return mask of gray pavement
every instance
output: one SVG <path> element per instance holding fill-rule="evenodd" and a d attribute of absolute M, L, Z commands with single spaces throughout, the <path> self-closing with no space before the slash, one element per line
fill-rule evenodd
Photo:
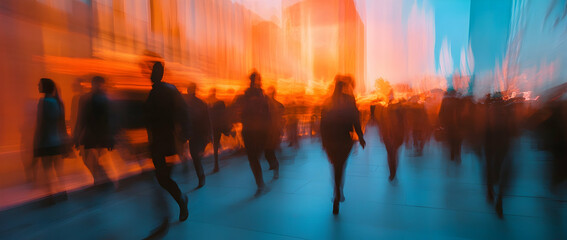
<path fill-rule="evenodd" d="M 264 170 L 264 177 L 270 191 L 257 198 L 253 198 L 256 188 L 252 174 L 245 156 L 236 154 L 221 160 L 221 172 L 208 174 L 205 187 L 194 191 L 197 179 L 192 168 L 187 172 L 176 166 L 174 177 L 183 192 L 189 195 L 189 219 L 182 223 L 177 222 L 178 207 L 170 197 L 166 198 L 171 225 L 163 239 L 567 239 L 567 203 L 564 191 L 552 193 L 546 181 L 548 163 L 544 160 L 544 154 L 533 149 L 528 139 L 519 141 L 514 152 L 513 184 L 504 199 L 504 219 L 498 219 L 493 207 L 486 199 L 481 162 L 471 153 L 464 151 L 461 165 L 447 160 L 441 146 L 433 141 L 428 144 L 423 157 L 412 157 L 411 151 L 402 146 L 397 180 L 389 183 L 385 149 L 377 135 L 376 129 L 371 127 L 366 130 L 367 146 L 364 150 L 355 144 L 346 168 L 345 193 L 346 201 L 342 203 L 339 216 L 332 215 L 332 187 L 330 166 L 318 140 L 303 139 L 299 150 L 284 147 L 278 155 L 281 165 L 280 179 L 273 181 L 271 171 Z M 163 192 L 150 173 L 128 178 L 119 182 L 117 189 L 95 190 L 89 189 L 70 192 L 68 200 L 48 206 L 36 201 L 0 212 L 0 239 L 142 239 L 160 224 L 162 215 L 155 207 L 155 201 Z M 206 172 L 212 171 L 212 157 L 205 158 Z M 268 169 L 267 162 L 262 158 L 263 169 Z"/>

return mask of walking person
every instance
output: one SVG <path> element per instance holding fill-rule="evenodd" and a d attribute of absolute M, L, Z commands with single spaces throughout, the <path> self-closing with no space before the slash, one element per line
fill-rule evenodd
<path fill-rule="evenodd" d="M 323 147 L 333 167 L 334 179 L 334 187 L 333 214 L 337 215 L 339 212 L 339 206 L 340 202 L 344 201 L 343 187 L 344 183 L 344 172 L 347 160 L 354 142 L 350 134 L 354 130 L 358 136 L 360 144 L 364 149 L 366 144 L 362 132 L 360 120 L 360 114 L 356 106 L 356 102 L 354 98 L 350 93 L 350 89 L 349 84 L 353 84 L 353 79 L 349 76 L 343 76 L 337 75 L 335 78 L 335 86 L 333 94 L 330 98 L 326 100 L 321 113 L 321 128 L 320 126 Z"/>
<path fill-rule="evenodd" d="M 213 141 L 214 161 L 214 167 L 213 172 L 217 172 L 220 170 L 219 165 L 219 154 L 220 142 L 222 135 L 229 136 L 232 128 L 230 121 L 228 120 L 228 116 L 225 102 L 216 98 L 216 88 L 211 88 L 207 101 L 209 105 L 209 114 L 211 125 Z"/>
<path fill-rule="evenodd" d="M 209 118 L 208 108 L 206 103 L 200 99 L 196 97 L 196 84 L 191 82 L 187 88 L 187 94 L 184 99 L 188 107 L 190 132 L 189 139 L 189 150 L 199 182 L 197 189 L 205 186 L 205 176 L 202 164 L 202 158 L 205 148 L 210 141 L 211 133 L 211 126 Z"/>
<path fill-rule="evenodd" d="M 512 117 L 514 113 L 510 103 L 504 100 L 501 93 L 497 92 L 486 104 L 487 111 L 486 120 L 486 128 L 485 149 L 487 198 L 489 202 L 495 201 L 495 210 L 499 217 L 503 219 L 503 196 L 511 180 L 510 176 L 512 164 L 512 157 L 510 153 L 516 128 L 515 119 Z M 498 186 L 498 190 L 496 194 L 494 192 L 494 186 Z"/>
<path fill-rule="evenodd" d="M 67 195 L 61 178 L 63 175 L 62 163 L 64 154 L 68 152 L 67 146 L 68 136 L 66 128 L 64 107 L 63 103 L 58 94 L 54 81 L 48 78 L 41 78 L 38 87 L 40 93 L 44 94 L 38 103 L 36 129 L 34 137 L 34 161 L 40 160 L 43 166 L 43 180 L 49 195 L 47 199 L 50 203 L 54 203 L 55 199 L 54 194 L 61 191 L 64 199 L 66 199 Z M 50 179 L 50 173 L 53 168 L 57 176 Z M 59 184 L 60 190 L 54 187 Z"/>
<path fill-rule="evenodd" d="M 95 76 L 92 80 L 91 91 L 81 97 L 79 101 L 77 121 L 74 130 L 74 139 L 76 148 L 83 147 L 83 162 L 93 176 L 95 186 L 105 185 L 111 182 L 103 167 L 100 164 L 99 159 L 105 154 L 107 150 L 111 151 L 114 146 L 115 129 L 110 108 L 110 102 L 104 89 L 105 79 L 99 76 Z"/>
<path fill-rule="evenodd" d="M 391 182 L 395 179 L 397 172 L 399 156 L 399 149 L 405 141 L 406 133 L 404 123 L 404 111 L 402 104 L 396 101 L 393 97 L 393 92 L 390 92 L 390 99 L 388 105 L 381 109 L 378 125 L 382 141 L 386 147 L 387 155 L 387 160 L 389 168 L 389 181 Z"/>
<path fill-rule="evenodd" d="M 251 169 L 257 185 L 257 190 L 255 196 L 261 195 L 265 190 L 265 184 L 259 159 L 262 153 L 265 149 L 269 134 L 271 118 L 269 102 L 262 89 L 260 73 L 254 72 L 249 75 L 250 85 L 243 95 L 238 96 L 235 101 L 235 106 L 239 114 L 242 124 L 242 136 Z M 270 167 L 276 165 L 275 163 L 270 163 Z M 269 162 L 274 159 L 268 159 Z"/>
<path fill-rule="evenodd" d="M 188 217 L 187 196 L 183 195 L 176 182 L 171 179 L 171 167 L 166 164 L 166 156 L 171 156 L 177 154 L 176 143 L 176 126 L 180 126 L 183 136 L 188 136 L 187 126 L 188 124 L 187 115 L 187 107 L 181 95 L 175 86 L 168 83 L 162 82 L 164 72 L 164 68 L 161 62 L 155 62 L 152 69 L 151 78 L 153 85 L 146 102 L 147 132 L 151 156 L 155 169 L 156 178 L 160 186 L 166 190 L 174 199 L 178 203 L 180 210 L 179 221 L 185 221 Z"/>
<path fill-rule="evenodd" d="M 441 127 L 446 130 L 447 144 L 449 148 L 450 152 L 450 160 L 460 164 L 461 160 L 461 150 L 463 138 L 462 127 L 461 125 L 463 121 L 462 116 L 464 105 L 462 100 L 454 89 L 449 89 L 443 98 L 440 108 L 439 113 L 439 120 Z"/>

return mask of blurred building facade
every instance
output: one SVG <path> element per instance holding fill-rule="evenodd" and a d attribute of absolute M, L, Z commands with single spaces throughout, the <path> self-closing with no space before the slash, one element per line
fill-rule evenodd
<path fill-rule="evenodd" d="M 327 85 L 337 73 L 352 75 L 358 83 L 355 89 L 359 92 L 365 92 L 366 59 L 365 26 L 353 0 L 306 0 L 302 1 L 284 0 L 281 6 L 288 6 L 283 9 L 282 19 L 288 53 L 305 68 L 298 68 L 294 74 L 294 78 L 306 83 L 308 91 L 313 91 Z"/>
<path fill-rule="evenodd" d="M 140 68 L 141 55 L 149 51 L 161 56 L 166 64 L 166 80 L 175 84 L 182 90 L 188 81 L 196 82 L 204 93 L 211 87 L 216 87 L 221 96 L 225 92 L 235 92 L 247 86 L 246 76 L 251 69 L 257 69 L 262 75 L 266 86 L 275 85 L 283 95 L 304 94 L 321 95 L 337 73 L 350 74 L 360 83 L 364 83 L 365 73 L 365 43 L 364 24 L 352 0 L 305 0 L 285 5 L 282 16 L 284 24 L 264 19 L 237 2 L 226 0 L 43 0 L 30 1 L 6 0 L 0 2 L 0 17 L 2 30 L 0 38 L 0 67 L 3 73 L 1 101 L 15 103 L 11 105 L 2 104 L 0 111 L 4 117 L 0 121 L 0 146 L 18 146 L 22 119 L 34 117 L 36 102 L 40 95 L 37 91 L 37 83 L 41 77 L 50 77 L 57 83 L 66 108 L 67 120 L 71 114 L 69 110 L 74 92 L 73 84 L 81 77 L 84 82 L 83 86 L 88 87 L 88 76 L 94 74 L 105 75 L 114 88 L 149 89 L 151 84 Z M 356 89 L 364 89 L 364 84 L 358 84 Z"/>

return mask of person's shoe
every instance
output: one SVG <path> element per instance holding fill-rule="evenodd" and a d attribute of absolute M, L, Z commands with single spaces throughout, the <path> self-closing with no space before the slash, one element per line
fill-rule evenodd
<path fill-rule="evenodd" d="M 220 171 L 219 167 L 217 166 L 215 166 L 213 170 L 213 173 L 216 173 Z"/>
<path fill-rule="evenodd" d="M 336 198 L 335 199 L 333 203 L 333 215 L 338 215 L 339 211 L 339 208 L 340 200 Z"/>
<path fill-rule="evenodd" d="M 497 200 L 495 208 L 498 216 L 501 219 L 503 219 L 503 212 L 502 199 L 500 196 Z"/>
<path fill-rule="evenodd" d="M 394 179 L 396 177 L 394 175 L 390 175 L 388 179 L 391 183 Z"/>
<path fill-rule="evenodd" d="M 167 218 L 165 218 L 161 224 L 158 227 L 151 231 L 150 235 L 143 239 L 157 239 L 164 236 L 168 231 L 169 226 L 169 222 Z"/>
<path fill-rule="evenodd" d="M 188 205 L 187 207 L 188 202 L 188 198 L 185 194 L 182 198 L 183 205 L 180 205 L 180 210 L 179 221 L 181 222 L 185 221 L 188 217 Z"/>
<path fill-rule="evenodd" d="M 279 179 L 279 167 L 275 168 L 273 170 L 273 179 Z"/>
<path fill-rule="evenodd" d="M 199 181 L 199 183 L 196 189 L 198 189 L 202 188 L 205 184 L 205 179 L 203 176 Z"/>
<path fill-rule="evenodd" d="M 266 190 L 265 186 L 261 186 L 260 188 L 259 186 L 255 194 L 254 193 L 254 197 L 258 197 L 262 195 Z"/>

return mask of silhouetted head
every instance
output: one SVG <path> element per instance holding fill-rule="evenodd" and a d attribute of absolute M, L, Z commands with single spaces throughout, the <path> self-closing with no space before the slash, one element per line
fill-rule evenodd
<path fill-rule="evenodd" d="M 344 77 L 345 76 L 340 75 L 336 75 L 335 78 L 335 87 L 333 93 L 334 96 L 336 96 L 342 93 L 345 86 Z"/>
<path fill-rule="evenodd" d="M 197 87 L 195 83 L 191 82 L 190 82 L 187 88 L 187 91 L 188 95 L 193 96 L 197 93 L 196 92 Z"/>
<path fill-rule="evenodd" d="M 91 82 L 92 90 L 93 91 L 99 91 L 103 89 L 105 83 L 105 79 L 103 77 L 99 76 L 95 76 L 95 78 L 94 76 Z"/>
<path fill-rule="evenodd" d="M 261 75 L 255 70 L 253 70 L 249 77 L 250 81 L 250 88 L 261 88 L 262 86 L 261 79 Z"/>
<path fill-rule="evenodd" d="M 350 95 L 354 95 L 354 89 L 355 83 L 354 78 L 350 75 L 344 75 L 342 79 L 345 85 L 343 88 L 343 93 Z"/>
<path fill-rule="evenodd" d="M 162 82 L 161 81 L 163 77 L 164 71 L 164 69 L 163 64 L 160 62 L 155 62 L 152 69 L 151 77 L 151 81 L 154 83 Z"/>
<path fill-rule="evenodd" d="M 211 88 L 209 91 L 209 96 L 212 97 L 216 97 L 216 88 Z"/>
<path fill-rule="evenodd" d="M 40 93 L 51 94 L 53 94 L 55 91 L 55 85 L 54 81 L 48 78 L 41 78 L 38 86 L 39 90 Z"/>

